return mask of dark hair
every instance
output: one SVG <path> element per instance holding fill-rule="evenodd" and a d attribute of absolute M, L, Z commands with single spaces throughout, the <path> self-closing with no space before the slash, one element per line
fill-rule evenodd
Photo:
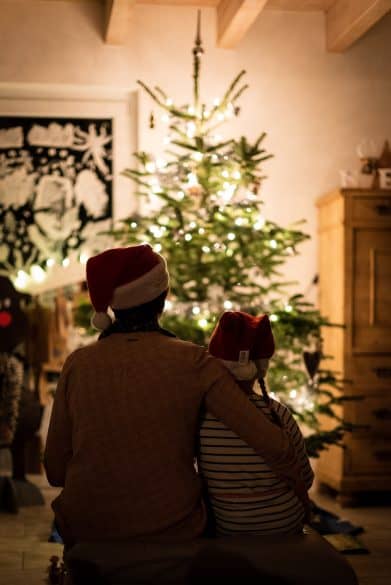
<path fill-rule="evenodd" d="M 153 300 L 138 306 L 126 309 L 113 309 L 116 320 L 106 329 L 100 334 L 99 339 L 103 339 L 115 333 L 124 333 L 134 331 L 153 331 L 160 330 L 158 319 L 159 315 L 163 312 L 165 301 L 168 291 L 166 290 Z"/>
<path fill-rule="evenodd" d="M 259 376 L 258 380 L 260 387 L 261 387 L 263 399 L 270 408 L 271 416 L 274 423 L 280 427 L 282 427 L 282 423 L 278 415 L 273 408 L 270 397 L 267 391 L 265 382 L 264 378 L 260 377 Z"/>
<path fill-rule="evenodd" d="M 163 312 L 168 290 L 166 290 L 153 300 L 138 306 L 125 309 L 112 309 L 117 320 L 123 323 L 135 323 L 146 322 L 158 317 Z"/>

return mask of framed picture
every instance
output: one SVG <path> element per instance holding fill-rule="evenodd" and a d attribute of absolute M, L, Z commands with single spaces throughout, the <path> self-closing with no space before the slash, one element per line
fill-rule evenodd
<path fill-rule="evenodd" d="M 48 278 L 32 280 L 29 289 L 41 290 L 51 286 L 50 273 L 55 277 L 56 285 L 79 280 L 85 266 L 80 266 L 88 256 L 107 247 L 107 237 L 101 235 L 112 227 L 113 221 L 129 214 L 135 207 L 130 181 L 121 176 L 121 171 L 131 164 L 131 155 L 137 148 L 136 94 L 125 90 L 115 91 L 105 88 L 83 88 L 64 86 L 31 86 L 27 84 L 0 84 L 0 223 L 2 231 L 0 249 L 0 270 L 9 274 L 28 271 L 37 266 L 45 269 L 45 262 L 49 262 Z"/>

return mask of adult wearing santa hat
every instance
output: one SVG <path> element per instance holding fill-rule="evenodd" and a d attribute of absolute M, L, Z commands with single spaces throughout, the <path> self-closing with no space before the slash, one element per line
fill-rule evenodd
<path fill-rule="evenodd" d="M 109 306 L 115 311 L 130 309 L 153 301 L 161 295 L 167 293 L 169 286 L 169 278 L 166 263 L 163 257 L 153 251 L 149 245 L 144 244 L 136 246 L 123 248 L 111 249 L 89 259 L 87 263 L 87 279 L 90 297 L 93 306 L 96 311 L 92 319 L 92 323 L 97 329 L 104 330 L 112 324 L 111 319 L 107 312 Z"/>
<path fill-rule="evenodd" d="M 104 329 L 98 341 L 71 354 L 64 365 L 56 391 L 44 458 L 49 483 L 64 488 L 52 504 L 59 529 L 67 545 L 80 541 L 121 540 L 137 537 L 191 539 L 203 533 L 206 521 L 200 482 L 193 464 L 200 412 L 203 405 L 252 446 L 285 481 L 304 494 L 295 454 L 284 431 L 266 418 L 247 400 L 223 365 L 203 348 L 181 340 L 161 328 L 158 321 L 169 286 L 169 279 L 165 260 L 147 244 L 109 250 L 90 259 L 87 264 L 87 281 L 92 302 L 96 312 L 92 322 Z M 107 314 L 110 306 L 116 318 L 112 323 Z"/>

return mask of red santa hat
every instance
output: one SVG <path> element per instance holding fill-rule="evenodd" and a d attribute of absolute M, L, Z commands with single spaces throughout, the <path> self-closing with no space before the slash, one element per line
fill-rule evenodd
<path fill-rule="evenodd" d="M 213 332 L 209 344 L 209 352 L 214 356 L 221 359 L 229 370 L 239 379 L 253 379 L 257 374 L 263 377 L 266 373 L 269 358 L 273 355 L 275 347 L 273 335 L 268 315 L 263 315 L 256 317 L 240 311 L 227 311 L 222 315 Z"/>
<path fill-rule="evenodd" d="M 169 278 L 166 263 L 163 257 L 153 251 L 149 244 L 143 244 L 124 248 L 118 248 L 110 249 L 89 259 L 86 268 L 88 288 L 92 304 L 96 312 L 92 319 L 92 325 L 98 329 L 105 329 L 112 323 L 107 311 L 109 305 L 114 309 L 128 309 L 149 302 L 156 298 L 169 287 Z"/>

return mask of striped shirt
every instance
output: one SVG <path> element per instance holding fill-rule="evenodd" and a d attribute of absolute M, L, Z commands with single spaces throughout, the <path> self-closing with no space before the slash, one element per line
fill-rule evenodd
<path fill-rule="evenodd" d="M 303 505 L 291 489 L 278 477 L 258 454 L 235 434 L 209 413 L 206 413 L 201 421 L 198 463 L 199 471 L 206 485 L 212 513 L 214 517 L 218 534 L 250 533 L 255 534 L 286 533 L 298 532 L 302 529 L 304 513 Z M 303 480 L 307 488 L 311 486 L 314 476 L 305 450 L 304 439 L 298 426 L 288 409 L 280 403 L 271 399 L 271 406 L 267 405 L 262 396 L 250 394 L 249 399 L 271 420 L 270 407 L 277 413 L 284 429 L 294 446 L 301 466 Z"/>

